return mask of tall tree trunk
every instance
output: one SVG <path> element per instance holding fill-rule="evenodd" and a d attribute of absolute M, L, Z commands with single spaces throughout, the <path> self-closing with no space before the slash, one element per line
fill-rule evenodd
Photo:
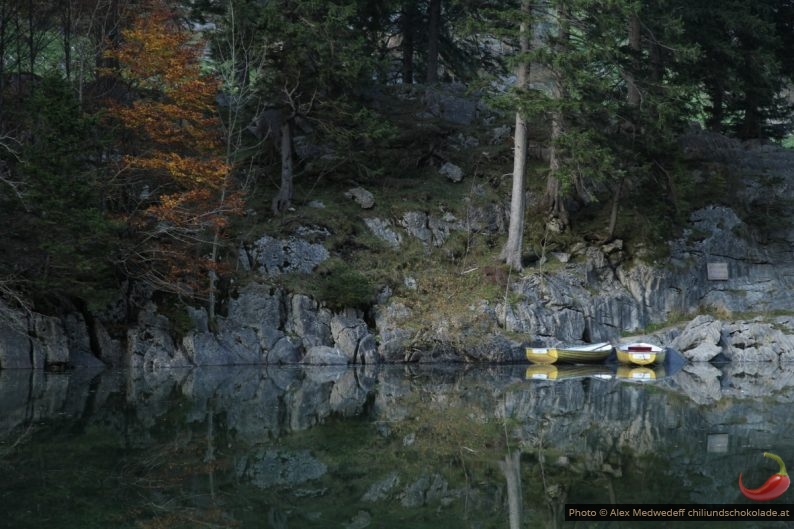
<path fill-rule="evenodd" d="M 35 65 L 36 53 L 35 46 L 34 15 L 33 0 L 28 0 L 28 36 L 29 58 L 29 71 L 32 77 L 35 70 Z M 31 90 L 32 88 L 32 82 L 31 84 Z"/>
<path fill-rule="evenodd" d="M 107 11 L 101 24 L 97 26 L 98 31 L 96 37 L 97 44 L 96 49 L 96 70 L 95 77 L 100 79 L 101 75 L 100 70 L 107 68 L 116 68 L 117 62 L 105 54 L 105 46 L 108 44 L 115 47 L 118 43 L 118 30 L 119 8 L 117 0 L 110 0 Z"/>
<path fill-rule="evenodd" d="M 18 11 L 15 14 L 15 38 L 16 58 L 17 80 L 16 84 L 17 90 L 17 95 L 21 97 L 22 93 L 23 64 L 22 58 L 23 54 L 22 36 L 21 17 Z"/>
<path fill-rule="evenodd" d="M 415 0 L 409 0 L 403 3 L 399 25 L 402 38 L 401 46 L 402 60 L 402 80 L 404 84 L 413 84 L 413 67 L 414 69 L 413 59 L 415 46 L 414 39 L 414 26 L 416 18 L 416 4 Z"/>
<path fill-rule="evenodd" d="M 72 0 L 63 0 L 63 43 L 64 59 L 65 75 L 67 82 L 71 80 L 71 39 L 72 17 L 71 9 L 72 5 Z"/>
<path fill-rule="evenodd" d="M 629 47 L 631 51 L 630 65 L 628 70 L 623 74 L 627 84 L 627 104 L 631 109 L 635 110 L 639 108 L 641 101 L 641 96 L 634 73 L 639 70 L 638 66 L 639 58 L 641 51 L 641 42 L 640 23 L 639 18 L 636 12 L 632 12 L 629 16 L 628 21 L 628 37 Z M 625 177 L 621 177 L 614 186 L 613 193 L 613 197 L 608 226 L 607 235 L 608 240 L 612 240 L 615 232 L 621 197 Z M 630 123 L 630 130 L 634 131 L 635 127 L 634 123 Z"/>
<path fill-rule="evenodd" d="M 634 108 L 639 107 L 641 100 L 641 95 L 638 87 L 636 83 L 635 73 L 638 69 L 638 62 L 641 44 L 640 21 L 636 12 L 632 12 L 629 16 L 628 25 L 628 36 L 629 46 L 632 55 L 629 68 L 624 74 L 627 85 L 628 94 L 627 95 L 627 102 L 630 107 Z"/>
<path fill-rule="evenodd" d="M 499 257 L 504 260 L 508 266 L 515 270 L 522 270 L 522 249 L 524 228 L 525 206 L 525 182 L 527 151 L 527 123 L 520 109 L 516 114 L 514 141 L 514 161 L 511 196 L 511 206 L 508 239 Z M 525 56 L 530 50 L 529 20 L 531 12 L 530 0 L 522 0 L 522 11 L 527 17 L 521 21 L 519 38 L 520 52 L 524 56 L 517 66 L 517 80 L 516 87 L 519 92 L 524 92 L 528 86 L 530 66 Z"/>
<path fill-rule="evenodd" d="M 292 154 L 292 117 L 284 120 L 280 131 L 281 139 L 281 185 L 278 193 L 273 200 L 272 208 L 274 213 L 279 213 L 285 211 L 290 205 L 294 194 L 293 181 L 293 176 L 294 172 Z"/>
<path fill-rule="evenodd" d="M 739 132 L 739 136 L 743 139 L 754 139 L 762 137 L 761 128 L 761 116 L 756 99 L 752 94 L 746 94 L 743 102 L 744 110 L 744 114 Z"/>
<path fill-rule="evenodd" d="M 431 84 L 438 82 L 439 41 L 441 21 L 441 6 L 442 0 L 430 0 L 428 7 L 428 35 L 426 83 Z"/>
<path fill-rule="evenodd" d="M 618 181 L 614 190 L 612 206 L 611 208 L 609 222 L 607 236 L 607 240 L 613 240 L 615 232 L 618 214 L 619 206 L 621 198 L 623 183 L 623 177 Z"/>
<path fill-rule="evenodd" d="M 651 67 L 650 72 L 650 80 L 655 84 L 661 83 L 663 79 L 664 69 L 665 68 L 663 55 L 659 43 L 652 39 L 649 46 L 649 51 Z"/>
<path fill-rule="evenodd" d="M 0 0 L 0 126 L 1 128 L 3 123 L 4 105 L 5 81 L 5 68 L 6 46 L 6 38 L 7 20 L 8 12 L 6 4 L 7 0 Z M 0 133 L 5 132 L 0 129 Z"/>
<path fill-rule="evenodd" d="M 715 132 L 721 132 L 724 115 L 724 104 L 723 91 L 720 83 L 715 81 L 711 83 L 706 83 L 706 90 L 711 101 L 711 107 L 709 110 L 709 115 L 706 121 L 706 124 L 709 129 Z"/>
<path fill-rule="evenodd" d="M 559 173 L 561 166 L 560 160 L 559 143 L 564 133 L 564 118 L 562 110 L 558 107 L 552 112 L 551 121 L 551 130 L 549 152 L 549 173 L 544 200 L 551 218 L 556 220 L 556 230 L 563 230 L 567 227 L 569 218 L 564 201 L 562 185 L 559 179 Z M 558 54 L 564 54 L 568 39 L 568 12 L 565 4 L 561 1 L 556 11 L 559 22 L 559 31 L 556 48 Z M 554 75 L 553 97 L 558 101 L 562 101 L 567 97 L 562 72 L 556 71 Z"/>

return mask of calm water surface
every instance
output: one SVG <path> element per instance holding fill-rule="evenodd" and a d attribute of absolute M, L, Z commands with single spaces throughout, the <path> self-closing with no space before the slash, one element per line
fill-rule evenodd
<path fill-rule="evenodd" d="M 757 486 L 778 469 L 761 455 L 766 449 L 779 454 L 794 468 L 794 368 L 766 365 L 713 367 L 695 365 L 666 378 L 641 382 L 617 378 L 616 373 L 543 372 L 520 366 L 493 368 L 438 367 L 278 368 L 241 367 L 145 372 L 72 372 L 63 374 L 0 370 L 0 528 L 44 528 L 402 528 L 631 527 L 631 522 L 564 522 L 565 503 L 712 503 L 751 504 L 739 494 L 736 479 L 742 471 L 748 485 Z M 682 523 L 645 522 L 641 527 L 787 527 L 784 522 Z M 794 503 L 793 489 L 773 503 Z"/>

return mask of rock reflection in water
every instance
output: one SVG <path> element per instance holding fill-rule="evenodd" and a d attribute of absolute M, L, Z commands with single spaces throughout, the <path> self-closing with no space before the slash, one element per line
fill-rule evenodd
<path fill-rule="evenodd" d="M 492 368 L 388 366 L 277 368 L 242 367 L 160 371 L 43 373 L 35 371 L 0 371 L 0 493 L 6 514 L 0 526 L 17 527 L 251 527 L 557 527 L 562 524 L 564 503 L 744 503 L 734 481 L 743 470 L 749 482 L 763 480 L 763 469 L 752 475 L 759 453 L 770 448 L 787 460 L 794 458 L 790 404 L 794 398 L 794 370 L 769 364 L 716 366 L 694 364 L 666 379 L 636 384 L 597 376 L 554 381 L 525 380 L 526 366 Z M 776 527 L 755 523 L 746 527 Z"/>

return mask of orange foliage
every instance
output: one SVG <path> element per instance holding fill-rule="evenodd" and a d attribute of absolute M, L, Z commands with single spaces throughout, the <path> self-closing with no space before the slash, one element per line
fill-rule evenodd
<path fill-rule="evenodd" d="M 106 54 L 118 62 L 120 76 L 132 87 L 135 98 L 131 104 L 110 103 L 110 114 L 119 121 L 132 137 L 123 160 L 126 170 L 150 179 L 161 192 L 156 204 L 147 206 L 142 217 L 134 213 L 130 218 L 139 230 L 151 225 L 150 218 L 157 221 L 156 232 L 147 236 L 147 250 L 136 249 L 135 254 L 140 260 L 147 260 L 150 268 L 157 267 L 158 286 L 163 287 L 170 281 L 187 282 L 195 293 L 202 274 L 219 268 L 212 258 L 196 259 L 196 253 L 228 225 L 228 216 L 239 213 L 243 206 L 241 194 L 229 192 L 231 167 L 225 158 L 222 125 L 216 113 L 215 98 L 219 88 L 218 80 L 201 72 L 202 43 L 182 22 L 166 0 L 150 0 L 144 4 L 144 8 L 121 33 L 121 45 Z"/>

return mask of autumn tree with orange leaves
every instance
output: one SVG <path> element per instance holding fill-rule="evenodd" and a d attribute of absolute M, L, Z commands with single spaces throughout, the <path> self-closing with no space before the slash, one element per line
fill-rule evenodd
<path fill-rule="evenodd" d="M 179 20 L 175 10 L 164 0 L 152 0 L 122 33 L 120 46 L 109 54 L 119 63 L 119 75 L 131 87 L 132 103 L 111 103 L 110 114 L 122 124 L 128 136 L 121 162 L 120 176 L 139 196 L 139 205 L 127 218 L 134 232 L 142 234 L 125 257 L 123 264 L 130 275 L 146 281 L 157 289 L 208 301 L 210 321 L 214 321 L 215 294 L 220 264 L 220 247 L 230 216 L 239 213 L 242 207 L 242 195 L 232 191 L 231 165 L 222 134 L 222 124 L 216 111 L 215 97 L 219 89 L 218 80 L 202 73 L 200 61 L 204 43 Z"/>

